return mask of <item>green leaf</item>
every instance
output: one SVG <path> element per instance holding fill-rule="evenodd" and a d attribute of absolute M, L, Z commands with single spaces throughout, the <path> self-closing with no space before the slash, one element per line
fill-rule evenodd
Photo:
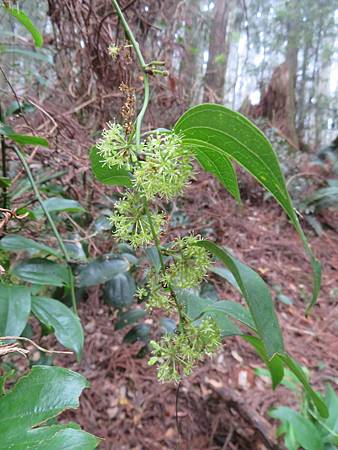
<path fill-rule="evenodd" d="M 81 323 L 78 317 L 74 312 L 59 301 L 51 298 L 32 296 L 32 312 L 38 320 L 48 327 L 53 327 L 57 340 L 65 347 L 74 351 L 77 355 L 78 359 L 80 358 L 82 352 L 84 341 L 83 329 L 82 328 Z"/>
<path fill-rule="evenodd" d="M 21 145 L 26 145 L 39 146 L 48 147 L 49 145 L 48 141 L 46 139 L 36 136 L 26 135 L 13 133 L 11 134 L 7 134 L 7 137 L 13 141 Z"/>
<path fill-rule="evenodd" d="M 283 363 L 279 355 L 274 355 L 273 358 L 269 359 L 264 347 L 262 340 L 256 337 L 246 335 L 248 336 L 242 336 L 244 340 L 250 343 L 255 349 L 257 353 L 262 360 L 268 368 L 271 376 L 272 384 L 273 390 L 282 382 L 284 375 L 284 370 Z"/>
<path fill-rule="evenodd" d="M 231 318 L 236 320 L 240 322 L 250 328 L 254 331 L 256 331 L 256 328 L 254 322 L 250 313 L 247 309 L 240 304 L 232 301 L 220 300 L 222 301 L 215 302 L 211 305 L 206 307 L 204 313 L 212 312 L 214 314 L 225 314 Z"/>
<path fill-rule="evenodd" d="M 11 185 L 11 179 L 7 177 L 2 177 L 1 175 L 0 180 L 0 187 L 5 188 L 9 188 Z"/>
<path fill-rule="evenodd" d="M 26 325 L 31 309 L 31 296 L 30 289 L 23 286 L 19 286 L 0 284 L 0 336 L 20 336 Z"/>
<path fill-rule="evenodd" d="M 85 212 L 85 210 L 78 201 L 69 199 L 65 199 L 61 197 L 51 197 L 44 201 L 43 202 L 45 208 L 51 213 L 67 212 L 70 213 L 80 213 Z M 44 214 L 43 210 L 42 210 L 41 206 L 32 211 L 36 218 L 41 218 Z"/>
<path fill-rule="evenodd" d="M 33 59 L 40 61 L 45 62 L 51 65 L 53 64 L 53 57 L 50 55 L 40 50 L 41 51 L 34 51 L 25 49 L 18 46 L 0 45 L 0 54 L 12 54 L 22 56 L 26 58 Z"/>
<path fill-rule="evenodd" d="M 133 309 L 124 313 L 117 317 L 119 319 L 115 326 L 115 329 L 118 330 L 123 328 L 126 326 L 136 322 L 146 316 L 146 311 L 143 309 Z"/>
<path fill-rule="evenodd" d="M 11 269 L 11 274 L 27 282 L 34 284 L 57 286 L 61 287 L 69 284 L 69 273 L 66 265 L 53 262 L 46 259 L 35 258 L 27 260 L 23 260 Z"/>
<path fill-rule="evenodd" d="M 4 250 L 11 252 L 24 251 L 38 251 L 58 257 L 60 257 L 60 253 L 56 250 L 41 243 L 39 243 L 31 239 L 15 234 L 17 235 L 8 235 L 2 238 L 0 242 L 0 247 Z"/>
<path fill-rule="evenodd" d="M 130 267 L 129 261 L 125 258 L 113 257 L 108 257 L 100 259 L 91 262 L 81 267 L 78 274 L 76 278 L 78 288 L 79 287 L 87 287 L 101 284 L 105 283 L 115 277 L 117 274 L 128 271 Z"/>
<path fill-rule="evenodd" d="M 302 240 L 305 249 L 311 260 L 314 276 L 314 283 L 312 300 L 308 310 L 316 301 L 320 287 L 321 271 L 320 264 L 314 257 L 301 227 L 288 192 L 278 159 L 268 140 L 257 127 L 242 115 L 220 105 L 212 104 L 202 104 L 191 108 L 181 116 L 174 127 L 174 131 L 183 136 L 183 142 L 199 151 L 203 150 L 211 159 L 216 154 L 225 156 L 241 165 L 271 193 L 284 209 Z"/>
<path fill-rule="evenodd" d="M 10 117 L 11 115 L 18 114 L 22 112 L 27 113 L 33 112 L 35 111 L 35 107 L 31 104 L 27 102 L 19 103 L 15 99 L 8 107 L 5 112 L 5 117 Z"/>
<path fill-rule="evenodd" d="M 139 324 L 134 327 L 124 336 L 123 341 L 123 342 L 128 343 L 134 343 L 138 341 L 148 343 L 150 338 L 150 333 L 151 327 L 147 324 Z"/>
<path fill-rule="evenodd" d="M 127 307 L 131 305 L 133 301 L 136 289 L 135 282 L 132 276 L 127 272 L 122 273 L 118 273 L 109 281 L 105 284 L 104 293 L 104 297 L 105 303 L 111 306 L 118 308 L 123 308 Z"/>
<path fill-rule="evenodd" d="M 327 418 L 329 414 L 327 407 L 325 403 L 319 395 L 312 389 L 307 377 L 302 369 L 293 358 L 286 354 L 284 354 L 279 356 L 289 368 L 292 371 L 302 384 L 307 395 L 312 401 L 317 409 L 319 413 L 323 418 Z"/>
<path fill-rule="evenodd" d="M 186 313 L 189 318 L 194 321 L 202 320 L 205 317 L 212 317 L 221 331 L 222 337 L 239 335 L 243 334 L 240 329 L 231 319 L 234 315 L 225 313 L 226 308 L 218 307 L 216 306 L 226 302 L 224 301 L 216 301 L 206 298 L 204 298 L 194 294 L 188 290 L 177 290 L 176 293 L 178 299 L 185 307 Z"/>
<path fill-rule="evenodd" d="M 286 407 L 280 407 L 273 410 L 269 414 L 270 416 L 283 422 L 288 422 L 290 426 L 292 426 L 295 439 L 305 450 L 324 450 L 324 444 L 318 429 L 316 427 L 310 420 L 290 408 Z"/>
<path fill-rule="evenodd" d="M 42 36 L 38 30 L 33 24 L 28 16 L 21 10 L 17 8 L 4 7 L 4 10 L 14 17 L 29 31 L 33 38 L 36 47 L 41 47 L 43 44 L 43 40 Z"/>
<path fill-rule="evenodd" d="M 241 204 L 241 201 L 236 172 L 230 159 L 226 156 L 215 151 L 211 148 L 206 149 L 202 146 L 199 146 L 194 144 L 193 151 L 198 161 L 204 170 L 216 176 L 216 177 L 234 198 Z"/>
<path fill-rule="evenodd" d="M 125 169 L 117 167 L 110 168 L 106 165 L 101 162 L 101 158 L 97 151 L 95 146 L 90 150 L 90 155 L 91 167 L 93 172 L 96 179 L 102 183 L 108 185 L 114 185 L 130 187 L 132 186 L 131 178 L 129 172 Z"/>
<path fill-rule="evenodd" d="M 272 299 L 268 287 L 258 274 L 253 270 L 235 258 L 229 253 L 212 242 L 201 240 L 197 245 L 203 247 L 224 263 L 231 272 L 240 288 L 241 292 L 247 303 L 256 326 L 257 331 L 263 342 L 267 353 L 270 358 L 277 353 L 283 353 L 284 349 L 281 331 L 279 326 Z"/>
<path fill-rule="evenodd" d="M 235 288 L 240 291 L 240 288 L 234 276 L 231 272 L 231 271 L 223 267 L 213 267 L 209 270 L 212 272 L 225 279 Z"/>
<path fill-rule="evenodd" d="M 0 450 L 37 450 L 58 450 L 65 449 L 91 450 L 97 447 L 99 440 L 95 437 L 70 424 L 55 425 L 49 426 L 44 425 L 46 421 L 58 415 L 66 409 L 79 407 L 79 395 L 88 385 L 84 377 L 67 369 L 50 366 L 34 366 L 29 374 L 20 378 L 14 387 L 6 394 L 0 398 Z"/>

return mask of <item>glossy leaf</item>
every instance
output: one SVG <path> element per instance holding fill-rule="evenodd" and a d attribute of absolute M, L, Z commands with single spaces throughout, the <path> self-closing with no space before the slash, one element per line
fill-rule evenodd
<path fill-rule="evenodd" d="M 191 108 L 182 115 L 174 127 L 174 131 L 183 136 L 183 141 L 199 151 L 203 150 L 211 158 L 216 162 L 215 154 L 222 155 L 240 164 L 268 190 L 282 206 L 303 241 L 304 247 L 311 260 L 314 274 L 314 286 L 312 300 L 310 306 L 314 304 L 317 298 L 320 286 L 321 273 L 320 264 L 314 257 L 301 227 L 288 192 L 278 159 L 270 143 L 261 131 L 252 123 L 242 115 L 223 106 L 214 104 L 202 104 Z M 228 171 L 225 176 L 229 176 Z"/>
<path fill-rule="evenodd" d="M 26 325 L 31 309 L 31 294 L 29 288 L 22 286 L 0 284 L 0 336 L 20 336 Z"/>
<path fill-rule="evenodd" d="M 272 299 L 268 287 L 258 274 L 253 270 L 235 258 L 228 252 L 212 242 L 203 240 L 196 244 L 208 250 L 214 256 L 223 262 L 231 272 L 240 288 L 241 292 L 247 303 L 254 321 L 257 331 L 263 342 L 267 353 L 270 359 L 275 353 L 283 353 L 284 349 L 281 331 L 279 326 Z"/>
<path fill-rule="evenodd" d="M 115 277 L 117 274 L 128 271 L 130 267 L 128 260 L 124 258 L 114 257 L 108 257 L 100 259 L 91 262 L 79 268 L 79 272 L 76 278 L 77 286 L 80 287 L 87 287 L 101 284 L 105 283 Z"/>
<path fill-rule="evenodd" d="M 151 327 L 147 324 L 139 324 L 134 327 L 124 336 L 123 341 L 123 342 L 128 343 L 134 343 L 138 341 L 148 343 L 150 339 L 150 333 Z"/>
<path fill-rule="evenodd" d="M 129 172 L 125 169 L 117 167 L 110 168 L 106 165 L 101 162 L 101 158 L 97 151 L 96 147 L 92 147 L 90 154 L 91 167 L 93 172 L 96 179 L 102 183 L 108 185 L 114 185 L 130 187 L 132 186 L 131 178 Z"/>
<path fill-rule="evenodd" d="M 127 307 L 131 305 L 133 301 L 136 289 L 135 283 L 133 277 L 127 272 L 116 274 L 111 280 L 107 282 L 104 288 L 104 299 L 107 304 L 114 307 L 119 308 L 123 308 Z"/>
<path fill-rule="evenodd" d="M 14 387 L 0 399 L 0 450 L 14 449 L 19 450 L 72 449 L 90 450 L 97 447 L 99 440 L 71 424 L 64 424 L 48 426 L 44 423 L 69 408 L 77 408 L 79 404 L 79 397 L 83 389 L 89 386 L 84 377 L 67 369 L 50 366 L 34 366 L 29 374 L 20 378 Z"/>
<path fill-rule="evenodd" d="M 39 146 L 48 147 L 49 145 L 48 141 L 46 139 L 36 136 L 26 135 L 13 133 L 11 134 L 7 134 L 7 137 L 13 141 L 21 145 L 26 145 Z"/>
<path fill-rule="evenodd" d="M 36 47 L 41 47 L 43 44 L 43 39 L 41 34 L 39 31 L 33 24 L 29 17 L 21 10 L 17 7 L 5 7 L 4 10 L 17 19 L 29 32 L 32 36 Z"/>
<path fill-rule="evenodd" d="M 86 210 L 81 206 L 79 202 L 75 200 L 67 199 L 56 197 L 51 197 L 44 201 L 43 202 L 45 208 L 51 213 L 58 213 L 62 212 L 75 213 L 81 213 Z M 36 208 L 32 211 L 36 218 L 43 217 L 44 213 L 41 207 Z"/>
<path fill-rule="evenodd" d="M 11 274 L 25 281 L 33 284 L 57 286 L 61 287 L 69 284 L 69 273 L 65 264 L 56 263 L 46 259 L 35 258 L 27 260 L 23 260 L 11 269 Z"/>
<path fill-rule="evenodd" d="M 287 422 L 290 427 L 292 427 L 295 439 L 303 449 L 307 450 L 324 450 L 324 446 L 323 441 L 319 432 L 315 425 L 307 418 L 288 407 L 280 407 L 273 410 L 269 413 L 270 416 L 283 422 Z"/>
<path fill-rule="evenodd" d="M 115 329 L 118 330 L 123 328 L 128 325 L 132 324 L 145 317 L 147 312 L 143 309 L 137 308 L 139 309 L 134 309 L 130 310 L 125 313 L 121 314 L 118 318 L 119 319 L 115 326 Z"/>
<path fill-rule="evenodd" d="M 210 271 L 217 275 L 226 280 L 235 288 L 240 291 L 240 288 L 234 276 L 231 272 L 231 271 L 223 267 L 221 267 L 215 266 L 210 269 Z"/>
<path fill-rule="evenodd" d="M 58 341 L 65 347 L 75 352 L 80 359 L 84 342 L 84 336 L 81 323 L 78 317 L 74 312 L 59 301 L 51 298 L 32 296 L 32 312 L 38 320 L 48 327 L 52 327 Z"/>
<path fill-rule="evenodd" d="M 204 170 L 216 176 L 216 177 L 234 198 L 240 203 L 241 201 L 236 172 L 230 159 L 225 155 L 213 150 L 212 148 L 205 149 L 205 147 L 194 144 L 193 149 L 196 158 Z"/>
<path fill-rule="evenodd" d="M 0 242 L 0 247 L 4 250 L 11 252 L 24 251 L 37 251 L 56 256 L 60 258 L 60 253 L 55 249 L 33 240 L 16 234 L 17 235 L 8 235 L 2 238 Z"/>

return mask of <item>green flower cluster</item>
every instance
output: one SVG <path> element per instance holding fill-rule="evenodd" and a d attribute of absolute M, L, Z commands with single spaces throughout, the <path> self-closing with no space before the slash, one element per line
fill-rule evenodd
<path fill-rule="evenodd" d="M 120 125 L 115 123 L 109 122 L 106 129 L 103 130 L 101 138 L 97 141 L 96 146 L 98 152 L 102 159 L 101 161 L 103 165 L 106 165 L 110 168 L 116 166 L 120 168 L 123 167 L 131 171 L 133 165 L 137 160 L 136 151 L 135 146 L 129 143 L 126 138 L 123 127 Z"/>
<path fill-rule="evenodd" d="M 115 228 L 114 234 L 118 240 L 127 241 L 134 247 L 142 246 L 151 242 L 153 238 L 152 231 L 149 220 L 142 197 L 137 193 L 128 193 L 124 198 L 116 203 L 114 215 L 110 217 L 110 221 Z M 164 214 L 149 212 L 156 235 L 160 235 L 162 227 L 164 223 Z"/>
<path fill-rule="evenodd" d="M 212 353 L 220 346 L 221 336 L 220 331 L 213 319 L 208 318 L 198 323 L 192 323 L 185 315 L 176 298 L 175 290 L 196 287 L 204 279 L 210 264 L 209 254 L 204 248 L 196 245 L 201 238 L 197 236 L 189 236 L 178 239 L 167 249 L 159 249 L 159 238 L 165 222 L 164 215 L 149 206 L 149 202 L 153 202 L 159 199 L 169 200 L 180 194 L 191 178 L 193 171 L 191 161 L 192 153 L 184 144 L 181 137 L 172 133 L 154 134 L 142 144 L 137 146 L 128 141 L 121 126 L 110 123 L 97 144 L 97 148 L 104 164 L 110 167 L 126 168 L 131 174 L 133 185 L 122 200 L 116 203 L 114 213 L 110 220 L 114 227 L 114 234 L 118 240 L 129 242 L 133 247 L 144 246 L 155 242 L 161 254 L 161 272 L 156 271 L 153 267 L 149 272 L 146 285 L 138 290 L 137 295 L 141 300 L 145 300 L 148 310 L 161 309 L 170 315 L 179 312 L 180 322 L 177 333 L 165 335 L 159 343 L 152 342 L 153 353 L 148 364 L 158 363 L 158 378 L 162 381 L 178 381 L 182 375 L 189 375 L 194 367 L 204 356 Z"/>
<path fill-rule="evenodd" d="M 160 342 L 151 341 L 152 352 L 153 356 L 149 359 L 149 365 L 158 364 L 158 379 L 163 382 L 173 381 L 178 382 L 183 375 L 187 376 L 190 375 L 197 362 L 201 360 L 204 356 L 210 356 L 218 349 L 221 343 L 221 336 L 219 328 L 212 318 L 205 318 L 198 326 L 192 323 L 188 323 L 184 328 L 184 332 L 168 334 L 163 337 Z"/>
<path fill-rule="evenodd" d="M 178 240 L 175 245 L 176 254 L 174 258 L 174 263 L 170 265 L 169 269 L 166 275 L 166 280 L 172 283 L 177 288 L 185 289 L 194 287 L 200 284 L 203 279 L 206 275 L 210 264 L 210 259 L 206 250 L 202 247 L 199 247 L 195 244 L 200 240 L 200 236 L 189 236 Z"/>
<path fill-rule="evenodd" d="M 142 152 L 145 159 L 140 162 L 134 173 L 136 188 L 142 189 L 147 199 L 151 200 L 157 197 L 168 199 L 174 198 L 184 189 L 192 175 L 191 154 L 190 150 L 183 145 L 181 137 L 171 133 L 164 135 L 157 135 L 153 136 L 143 145 Z"/>

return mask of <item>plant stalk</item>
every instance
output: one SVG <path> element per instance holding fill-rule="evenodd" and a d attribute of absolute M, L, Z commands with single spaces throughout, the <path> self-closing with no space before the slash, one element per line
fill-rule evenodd
<path fill-rule="evenodd" d="M 135 141 L 137 146 L 140 146 L 141 140 L 141 130 L 144 117 L 146 111 L 149 103 L 150 92 L 149 81 L 149 76 L 147 72 L 149 65 L 145 63 L 140 47 L 118 3 L 117 0 L 112 0 L 112 3 L 121 22 L 126 35 L 130 41 L 135 53 L 141 70 L 143 74 L 143 89 L 144 93 L 143 98 L 143 103 L 140 111 L 137 117 L 135 125 Z M 150 212 L 149 205 L 146 199 L 144 197 L 144 205 L 146 214 L 160 262 L 163 275 L 166 271 L 161 250 L 160 241 L 156 233 Z M 178 301 L 176 295 L 172 286 L 168 285 L 170 291 L 175 302 L 179 317 L 179 328 L 182 333 L 184 330 L 184 318 L 182 313 L 181 306 Z M 158 64 L 157 60 L 155 64 Z"/>
<path fill-rule="evenodd" d="M 74 277 L 71 266 L 71 259 L 66 248 L 61 236 L 58 231 L 56 226 L 48 210 L 45 206 L 43 200 L 36 184 L 33 176 L 29 166 L 24 155 L 17 146 L 13 146 L 14 149 L 23 166 L 31 185 L 37 199 L 50 225 L 52 230 L 66 261 L 69 278 L 69 283 L 71 295 L 72 307 L 75 313 L 78 314 L 77 309 L 75 291 L 75 286 Z"/>

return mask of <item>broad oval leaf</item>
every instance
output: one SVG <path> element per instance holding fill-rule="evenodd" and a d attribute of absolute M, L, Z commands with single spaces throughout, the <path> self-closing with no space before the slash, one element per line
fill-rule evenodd
<path fill-rule="evenodd" d="M 37 251 L 56 256 L 56 257 L 60 257 L 60 253 L 55 249 L 33 240 L 17 234 L 15 235 L 8 235 L 2 238 L 0 242 L 0 247 L 4 250 L 11 252 L 22 251 Z"/>
<path fill-rule="evenodd" d="M 104 297 L 105 303 L 111 306 L 118 308 L 123 308 L 127 307 L 131 305 L 133 301 L 136 288 L 134 278 L 127 272 L 116 274 L 111 280 L 106 283 L 104 290 Z"/>
<path fill-rule="evenodd" d="M 79 268 L 79 271 L 76 277 L 76 283 L 78 287 L 87 287 L 101 284 L 105 283 L 115 277 L 117 274 L 128 271 L 130 267 L 129 261 L 125 258 L 113 257 L 105 257 L 100 259 L 93 261 Z"/>
<path fill-rule="evenodd" d="M 102 183 L 108 185 L 113 185 L 131 187 L 132 183 L 130 173 L 125 169 L 117 167 L 110 168 L 106 165 L 101 162 L 101 158 L 97 151 L 95 145 L 90 152 L 90 157 L 91 167 L 93 172 L 96 179 Z"/>
<path fill-rule="evenodd" d="M 126 312 L 118 316 L 118 321 L 115 326 L 115 329 L 118 330 L 123 328 L 126 326 L 136 322 L 146 316 L 146 311 L 143 309 L 137 308 L 139 309 L 133 309 Z"/>
<path fill-rule="evenodd" d="M 11 269 L 11 274 L 25 281 L 33 284 L 57 286 L 61 287 L 65 285 L 69 285 L 69 273 L 66 265 L 64 264 L 56 263 L 47 259 L 33 258 L 34 259 L 23 260 Z"/>
<path fill-rule="evenodd" d="M 81 206 L 79 202 L 75 200 L 56 197 L 52 197 L 43 201 L 44 207 L 51 213 L 67 212 L 72 213 L 80 213 L 85 212 L 85 209 Z M 42 217 L 45 214 L 41 206 L 32 211 L 35 217 L 38 218 Z"/>
<path fill-rule="evenodd" d="M 235 258 L 229 253 L 212 242 L 202 240 L 195 245 L 203 247 L 207 250 L 214 256 L 224 263 L 231 272 L 240 288 L 241 292 L 247 303 L 256 326 L 257 331 L 263 342 L 267 353 L 270 358 L 277 353 L 284 353 L 284 349 L 282 335 L 274 308 L 272 297 L 266 284 L 256 272 Z"/>
<path fill-rule="evenodd" d="M 10 7 L 4 7 L 4 10 L 17 19 L 29 32 L 32 36 L 36 47 L 41 47 L 43 44 L 43 39 L 41 34 L 38 29 L 34 26 L 29 17 L 21 10 L 17 7 L 12 8 Z"/>
<path fill-rule="evenodd" d="M 24 286 L 20 286 L 0 284 L 0 336 L 20 336 L 26 325 L 31 309 L 31 296 L 30 289 Z"/>
<path fill-rule="evenodd" d="M 67 424 L 47 426 L 43 423 L 70 408 L 77 408 L 79 404 L 79 397 L 83 389 L 89 386 L 86 379 L 81 375 L 67 369 L 50 366 L 34 366 L 29 374 L 20 378 L 14 387 L 6 394 L 0 398 L 0 450 L 14 449 L 19 450 L 38 449 L 59 450 L 68 448 L 86 450 L 91 450 L 97 447 L 99 440 L 95 437 L 77 428 L 72 424 Z M 67 446 L 71 441 L 71 447 Z"/>
<path fill-rule="evenodd" d="M 84 341 L 84 336 L 81 323 L 78 317 L 74 312 L 59 301 L 51 298 L 32 296 L 32 312 L 38 320 L 48 327 L 53 327 L 55 335 L 58 341 L 65 347 L 74 351 L 77 355 L 78 359 L 80 358 L 82 352 Z"/>
<path fill-rule="evenodd" d="M 174 130 L 177 134 L 181 134 L 185 143 L 208 155 L 217 165 L 217 158 L 213 157 L 216 154 L 225 156 L 235 161 L 242 166 L 268 190 L 282 206 L 301 238 L 305 249 L 310 258 L 314 274 L 314 284 L 312 300 L 308 310 L 316 301 L 320 287 L 321 271 L 320 264 L 314 257 L 301 227 L 296 213 L 293 207 L 277 157 L 270 143 L 261 131 L 252 123 L 242 115 L 223 106 L 214 104 L 202 104 L 191 108 L 182 115 L 175 125 Z"/>

